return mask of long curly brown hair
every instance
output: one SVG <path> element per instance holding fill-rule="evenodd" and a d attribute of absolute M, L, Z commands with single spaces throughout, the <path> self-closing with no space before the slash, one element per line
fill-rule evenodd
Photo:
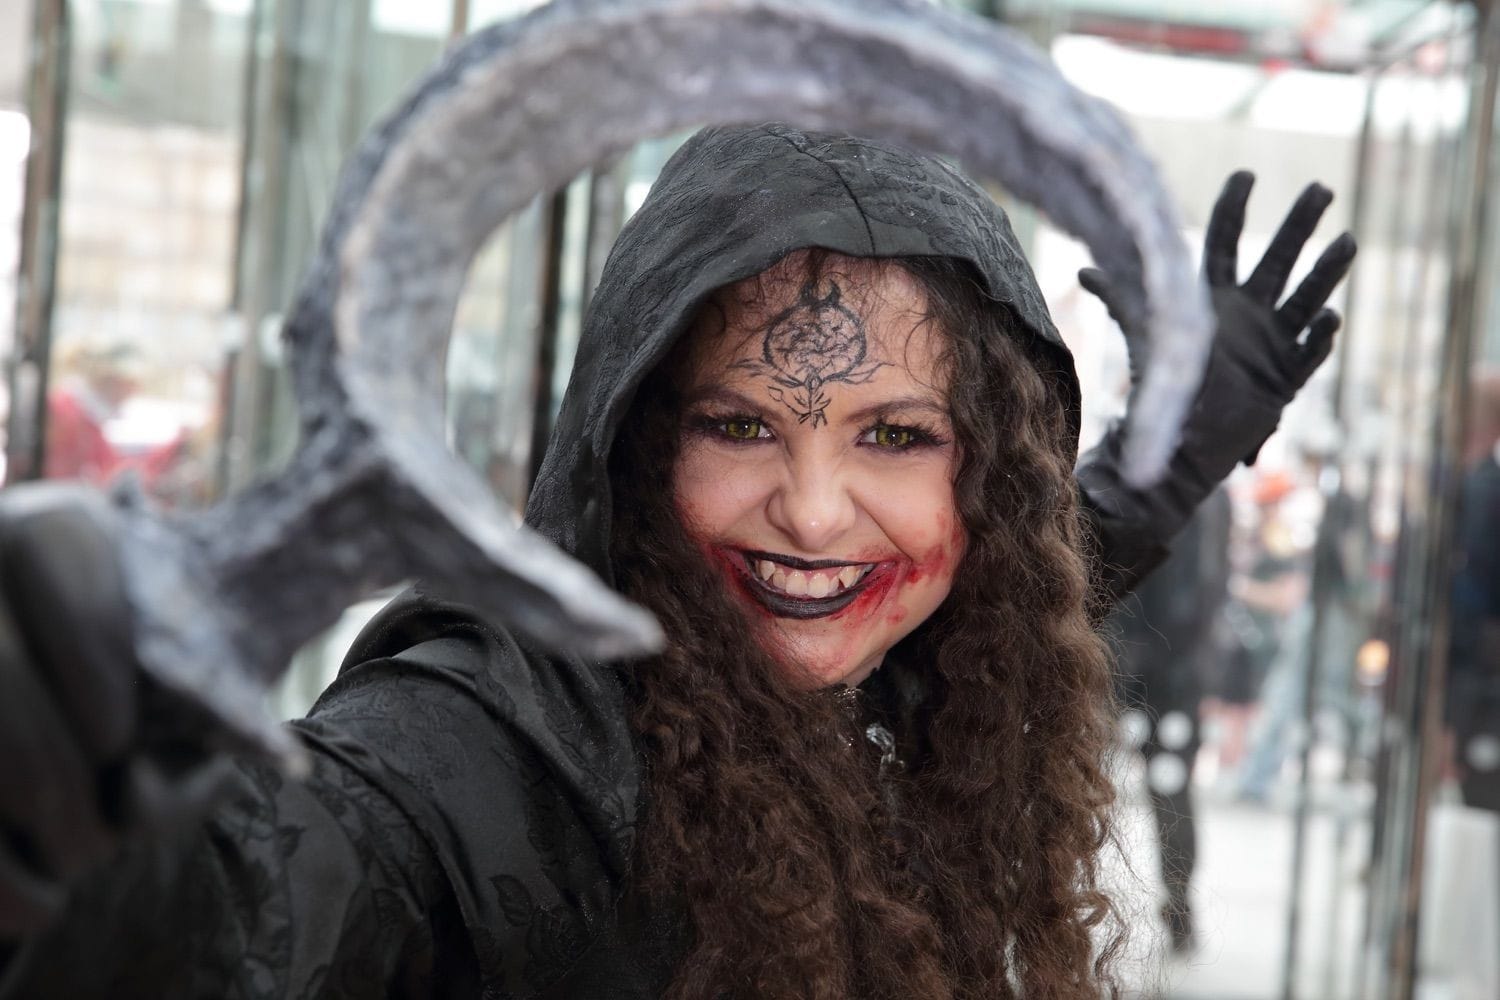
<path fill-rule="evenodd" d="M 1111 968 L 1124 940 L 1120 919 L 1099 884 L 1098 855 L 1109 839 L 1112 786 L 1104 771 L 1111 714 L 1108 657 L 1087 616 L 1088 584 L 1072 470 L 1073 446 L 1061 408 L 1003 307 L 987 300 L 965 264 L 940 258 L 912 258 L 881 265 L 906 267 L 927 293 L 927 317 L 946 335 L 952 421 L 961 452 L 954 493 L 969 544 L 945 605 L 897 647 L 869 685 L 887 692 L 868 708 L 896 732 L 906 767 L 883 769 L 846 697 L 798 689 L 753 638 L 752 627 L 679 525 L 667 489 L 682 427 L 672 364 L 665 364 L 640 392 L 610 461 L 616 500 L 612 555 L 618 585 L 661 618 L 671 648 L 634 669 L 633 724 L 648 766 L 648 799 L 638 854 L 638 873 L 648 893 L 672 901 L 688 918 L 685 952 L 669 995 L 681 998 L 1080 998 L 1119 993 Z"/>

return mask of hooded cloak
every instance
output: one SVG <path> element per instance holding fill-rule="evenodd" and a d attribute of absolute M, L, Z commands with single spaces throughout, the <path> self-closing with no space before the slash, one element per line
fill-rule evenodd
<path fill-rule="evenodd" d="M 544 655 L 454 600 L 418 586 L 391 603 L 358 637 L 337 679 L 295 730 L 313 754 L 313 775 L 296 783 L 255 764 L 240 765 L 233 795 L 200 827 L 135 851 L 79 889 L 68 917 L 12 968 L 12 996 L 452 996 L 645 998 L 659 995 L 676 965 L 672 914 L 651 914 L 631 890 L 630 869 L 643 769 L 630 733 L 622 677 L 613 667 Z M 943 162 L 884 144 L 769 125 L 700 131 L 668 162 L 646 202 L 618 238 L 587 316 L 570 383 L 526 516 L 529 523 L 607 579 L 611 505 L 607 456 L 638 386 L 674 345 L 710 292 L 760 272 L 793 250 L 818 247 L 857 257 L 945 256 L 968 262 L 998 308 L 1010 309 L 1027 354 L 1062 401 L 1076 441 L 1079 391 L 1073 366 L 1007 219 L 987 194 Z"/>
<path fill-rule="evenodd" d="M 714 290 L 760 273 L 794 250 L 817 247 L 855 257 L 943 256 L 968 262 L 997 306 L 1010 309 L 1024 331 L 1024 345 L 1069 415 L 1075 448 L 1078 434 L 1079 390 L 1071 355 L 1053 324 L 1037 282 L 1004 213 L 984 191 L 940 159 L 841 134 L 805 132 L 781 124 L 747 128 L 714 128 L 697 132 L 667 163 L 645 203 L 621 232 L 605 266 L 582 333 L 570 384 L 527 510 L 527 521 L 608 580 L 612 577 L 606 556 L 611 511 L 607 459 L 620 422 L 642 380 L 664 357 Z"/>

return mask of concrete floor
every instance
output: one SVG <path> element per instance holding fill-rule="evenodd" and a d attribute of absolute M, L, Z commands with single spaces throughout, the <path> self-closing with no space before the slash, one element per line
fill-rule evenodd
<path fill-rule="evenodd" d="M 1195 786 L 1199 853 L 1193 893 L 1199 945 L 1189 956 L 1173 956 L 1156 912 L 1159 903 L 1154 828 L 1138 764 L 1127 764 L 1119 777 L 1122 793 L 1120 824 L 1126 855 L 1110 866 L 1110 880 L 1125 903 L 1133 938 L 1124 968 L 1132 997 L 1180 1000 L 1281 1000 L 1283 990 L 1293 837 L 1290 776 L 1266 805 L 1236 803 L 1220 781 Z M 1500 1000 L 1500 818 L 1460 808 L 1449 798 L 1433 821 L 1423 897 L 1421 957 L 1417 1000 Z M 1374 981 L 1358 979 L 1365 908 L 1365 880 L 1370 840 L 1368 787 L 1315 782 L 1303 883 L 1296 1000 L 1357 1000 L 1377 996 Z"/>

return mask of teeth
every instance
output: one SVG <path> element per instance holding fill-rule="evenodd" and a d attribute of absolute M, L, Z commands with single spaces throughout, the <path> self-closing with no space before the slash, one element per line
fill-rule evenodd
<path fill-rule="evenodd" d="M 835 571 L 827 570 L 807 571 L 790 569 L 769 559 L 757 559 L 750 562 L 750 568 L 755 575 L 769 586 L 790 596 L 817 599 L 840 593 L 856 585 L 865 577 L 872 567 L 868 565 L 847 565 Z"/>

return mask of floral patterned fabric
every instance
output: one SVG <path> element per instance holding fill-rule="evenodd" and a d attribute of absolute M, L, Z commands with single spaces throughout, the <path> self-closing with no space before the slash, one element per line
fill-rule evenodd
<path fill-rule="evenodd" d="M 619 683 L 614 672 L 537 657 L 462 608 L 412 591 L 374 622 L 340 677 L 295 729 L 311 753 L 313 771 L 305 781 L 291 781 L 265 765 L 241 764 L 231 793 L 203 828 L 135 849 L 80 887 L 59 930 L 24 953 L 14 997 L 563 997 L 646 997 L 658 995 L 662 970 L 641 956 L 666 955 L 661 939 L 643 951 L 640 935 L 654 927 L 634 903 L 619 898 L 628 863 L 639 770 L 625 726 Z M 405 646 L 395 656 L 364 655 L 386 645 Z M 623 904 L 631 917 L 625 934 L 616 916 Z"/>

